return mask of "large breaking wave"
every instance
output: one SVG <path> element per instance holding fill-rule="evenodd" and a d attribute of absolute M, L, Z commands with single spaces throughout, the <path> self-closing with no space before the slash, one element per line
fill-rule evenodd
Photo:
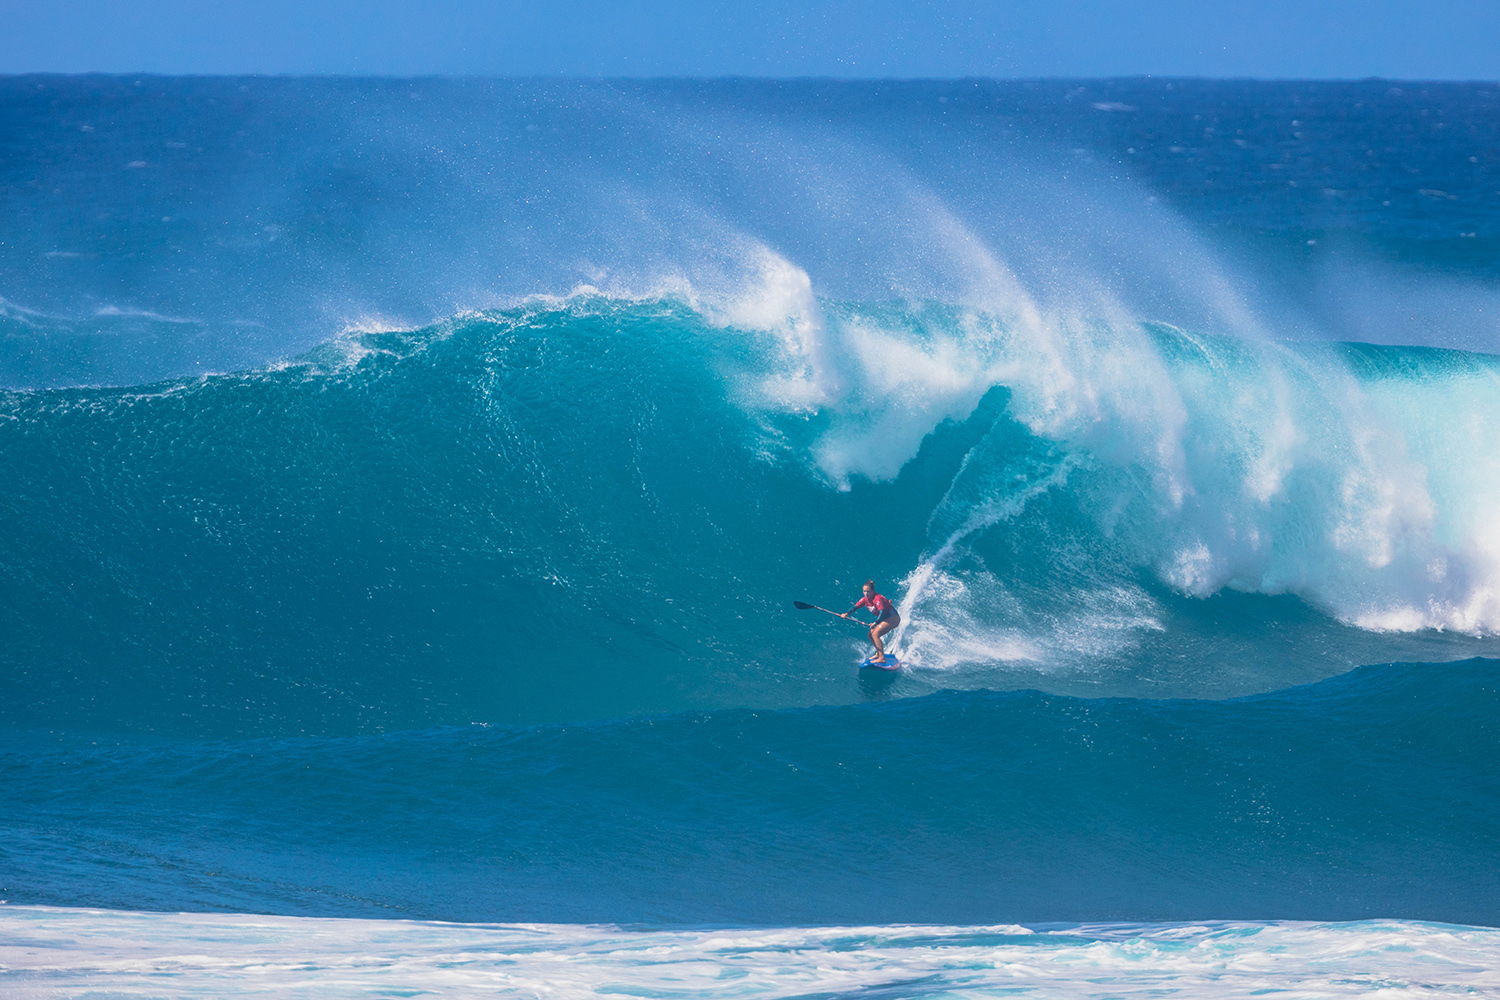
<path fill-rule="evenodd" d="M 636 711 L 829 703 L 863 696 L 848 678 L 860 633 L 842 622 L 793 614 L 793 597 L 839 606 L 871 575 L 900 602 L 906 622 L 897 640 L 914 668 L 887 693 L 1024 685 L 1074 693 L 1226 696 L 1300 683 L 1382 658 L 1452 658 L 1487 650 L 1500 621 L 1500 460 L 1472 445 L 1500 420 L 1495 357 L 1434 349 L 1287 343 L 1201 334 L 1158 324 L 1087 322 L 928 303 L 817 301 L 796 268 L 780 266 L 772 308 L 683 298 L 617 299 L 590 293 L 458 317 L 424 330 L 351 333 L 283 366 L 140 387 L 10 392 L 0 402 L 5 706 L 10 720 L 238 732 L 600 717 Z"/>

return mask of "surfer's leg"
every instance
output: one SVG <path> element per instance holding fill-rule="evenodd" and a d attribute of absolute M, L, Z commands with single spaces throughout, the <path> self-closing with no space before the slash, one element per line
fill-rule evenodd
<path fill-rule="evenodd" d="M 870 631 L 871 640 L 875 647 L 876 653 L 873 662 L 885 662 L 885 653 L 881 637 L 895 628 L 895 622 L 888 620 L 881 620 Z"/>

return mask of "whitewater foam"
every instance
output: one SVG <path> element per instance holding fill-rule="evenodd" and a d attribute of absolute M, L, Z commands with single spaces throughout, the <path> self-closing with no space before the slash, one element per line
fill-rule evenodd
<path fill-rule="evenodd" d="M 1500 991 L 1500 930 L 1396 920 L 1346 923 L 1251 922 L 1043 927 L 884 926 L 768 929 L 632 930 L 606 926 L 529 924 L 455 924 L 214 914 L 163 914 L 0 906 L 0 981 L 10 995 L 38 999 L 78 995 L 79 990 L 122 997 L 260 996 L 294 991 L 300 997 L 346 997 L 353 993 L 440 993 L 446 997 L 624 995 L 651 998 L 789 998 L 822 995 L 1099 998 L 1138 997 L 1240 998 L 1283 992 L 1315 997 L 1436 996 Z"/>
<path fill-rule="evenodd" d="M 1226 588 L 1270 595 L 1294 593 L 1350 623 L 1386 629 L 1440 628 L 1480 634 L 1500 628 L 1500 550 L 1491 527 L 1499 519 L 1500 467 L 1483 443 L 1500 425 L 1500 371 L 1489 355 L 1373 353 L 1368 349 L 1215 336 L 1131 321 L 1048 324 L 1043 331 L 1014 329 L 997 317 L 968 310 L 824 304 L 824 366 L 842 370 L 843 395 L 820 387 L 826 425 L 807 453 L 820 472 L 846 489 L 851 477 L 892 480 L 940 422 L 967 419 L 985 392 L 1001 386 L 1009 393 L 1007 414 L 1053 450 L 1021 475 L 1014 436 L 980 443 L 931 519 L 927 562 L 944 568 L 970 549 L 965 540 L 1015 518 L 1038 496 L 1065 488 L 1100 545 L 1182 594 L 1202 598 Z"/>

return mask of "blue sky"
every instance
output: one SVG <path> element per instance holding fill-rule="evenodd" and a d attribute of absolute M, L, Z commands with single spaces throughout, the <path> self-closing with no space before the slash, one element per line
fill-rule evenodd
<path fill-rule="evenodd" d="M 715 0 L 555 0 L 129 0 L 0 0 L 0 72 L 87 72 L 643 76 L 720 75 L 877 77 L 1177 75 L 1328 78 L 1377 76 L 1413 79 L 1500 79 L 1500 0 L 1258 0 L 947 0 L 765 0 L 756 4 Z"/>

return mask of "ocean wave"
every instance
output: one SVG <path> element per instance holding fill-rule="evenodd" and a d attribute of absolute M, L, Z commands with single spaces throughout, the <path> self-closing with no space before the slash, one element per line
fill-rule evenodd
<path fill-rule="evenodd" d="M 897 639 L 911 667 L 891 691 L 910 695 L 947 687 L 1037 687 L 1083 693 L 1231 695 L 1307 681 L 1382 658 L 1447 659 L 1488 651 L 1500 617 L 1500 552 L 1493 537 L 1500 466 L 1472 442 L 1500 420 L 1494 357 L 1428 349 L 1286 344 L 1199 335 L 1164 326 L 1028 325 L 940 304 L 826 303 L 794 287 L 763 312 L 682 298 L 617 300 L 593 293 L 461 316 L 428 329 L 349 333 L 286 365 L 136 388 L 9 392 L 0 397 L 0 453 L 6 461 L 2 600 L 7 718 L 250 731 L 598 717 L 640 711 L 839 702 L 861 697 L 848 672 L 861 633 L 842 623 L 793 617 L 792 597 L 836 605 L 871 575 L 900 600 L 906 624 Z"/>

